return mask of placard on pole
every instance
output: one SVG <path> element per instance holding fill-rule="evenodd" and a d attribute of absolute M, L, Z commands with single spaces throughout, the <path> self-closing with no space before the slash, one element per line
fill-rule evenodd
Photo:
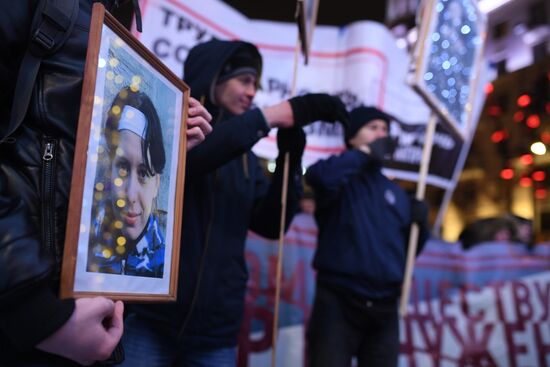
<path fill-rule="evenodd" d="M 425 0 L 420 8 L 417 19 L 419 26 L 419 36 L 412 55 L 408 82 L 413 88 L 426 102 L 432 110 L 425 139 L 416 194 L 416 198 L 420 200 L 424 199 L 426 181 L 433 142 L 435 127 L 438 119 L 450 125 L 463 140 L 472 138 L 471 132 L 473 113 L 473 105 L 482 64 L 482 57 L 486 35 L 487 21 L 485 15 L 481 13 L 475 0 Z M 409 239 L 407 259 L 400 303 L 400 314 L 404 317 L 407 309 L 419 231 L 418 225 L 413 223 Z"/>

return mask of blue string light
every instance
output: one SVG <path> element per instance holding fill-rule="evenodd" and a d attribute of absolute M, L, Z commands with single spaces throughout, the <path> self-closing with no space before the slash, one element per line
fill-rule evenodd
<path fill-rule="evenodd" d="M 430 38 L 432 42 L 429 62 L 423 76 L 427 89 L 437 98 L 459 125 L 466 126 L 468 113 L 464 106 L 468 103 L 473 69 L 481 40 L 481 36 L 478 27 L 478 14 L 471 0 L 442 0 L 436 4 L 437 23 Z"/>

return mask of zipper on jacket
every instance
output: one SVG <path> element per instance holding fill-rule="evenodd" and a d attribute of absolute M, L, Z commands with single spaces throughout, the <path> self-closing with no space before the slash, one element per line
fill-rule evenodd
<path fill-rule="evenodd" d="M 43 246 L 53 257 L 55 264 L 54 276 L 56 281 L 60 273 L 61 255 L 61 250 L 57 245 L 55 239 L 55 203 L 54 199 L 55 193 L 55 160 L 56 140 L 52 139 L 46 138 L 42 158 L 42 190 L 41 194 L 42 200 L 41 204 L 42 208 L 42 234 Z"/>
<path fill-rule="evenodd" d="M 54 143 L 52 142 L 48 142 L 45 147 L 43 156 L 43 160 L 47 162 L 52 160 L 53 158 L 54 147 Z"/>

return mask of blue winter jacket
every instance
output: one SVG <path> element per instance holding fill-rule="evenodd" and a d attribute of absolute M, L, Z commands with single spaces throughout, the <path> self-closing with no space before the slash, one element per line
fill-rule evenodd
<path fill-rule="evenodd" d="M 351 149 L 337 156 L 318 162 L 309 168 L 305 178 L 315 191 L 317 207 L 315 216 L 319 227 L 318 248 L 314 258 L 314 266 L 318 273 L 318 281 L 345 289 L 363 297 L 377 299 L 399 297 L 405 267 L 408 239 L 411 222 L 411 198 L 398 185 L 387 178 L 381 172 L 381 166 L 368 155 L 356 149 Z M 428 237 L 428 228 L 422 227 L 420 232 L 419 251 Z"/>

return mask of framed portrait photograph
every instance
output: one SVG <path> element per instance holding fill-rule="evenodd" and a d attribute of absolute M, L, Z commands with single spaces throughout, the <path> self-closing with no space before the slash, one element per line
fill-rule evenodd
<path fill-rule="evenodd" d="M 176 299 L 186 151 L 186 119 L 190 89 L 106 11 L 101 3 L 95 3 L 93 7 L 75 151 L 61 280 L 61 297 L 74 297 L 101 295 L 114 299 L 130 301 L 171 301 Z"/>
<path fill-rule="evenodd" d="M 419 34 L 411 60 L 411 72 L 409 76 L 409 82 L 437 114 L 446 122 L 464 139 L 469 136 L 474 102 L 482 64 L 482 57 L 486 34 L 487 21 L 485 15 L 480 11 L 476 0 L 425 0 L 423 9 L 419 14 Z"/>

